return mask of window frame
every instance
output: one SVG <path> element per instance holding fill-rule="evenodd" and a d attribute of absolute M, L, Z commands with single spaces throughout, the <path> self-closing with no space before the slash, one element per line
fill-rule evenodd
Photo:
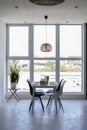
<path fill-rule="evenodd" d="M 58 75 L 60 68 L 59 69 L 60 63 L 58 63 L 62 60 L 81 60 L 82 62 L 82 67 L 81 71 L 82 69 L 81 74 L 82 74 L 81 79 L 83 87 L 82 86 L 82 91 L 81 93 L 75 92 L 77 93 L 69 92 L 64 92 L 65 95 L 74 94 L 84 94 L 84 80 L 83 76 L 84 78 L 83 74 L 84 76 L 83 67 L 84 64 L 83 59 L 84 58 L 83 51 L 83 45 L 84 47 L 83 40 L 83 33 L 82 35 L 83 26 L 81 24 L 77 24 L 77 25 L 81 25 L 81 34 L 82 38 L 80 39 L 82 39 L 81 44 L 81 58 L 60 58 L 60 26 L 65 24 L 49 24 L 51 25 L 55 25 L 56 27 L 55 26 L 56 30 L 55 34 L 56 36 L 56 40 L 55 44 L 56 48 L 55 49 L 56 53 L 55 57 L 51 58 L 47 57 L 48 58 L 35 58 L 34 55 L 34 25 L 36 26 L 37 25 L 43 25 L 45 24 L 7 24 L 6 27 L 6 46 L 7 44 L 6 49 L 7 47 L 6 52 L 6 72 L 7 72 L 6 77 L 6 82 L 8 82 L 8 77 L 7 79 L 8 74 L 8 70 L 7 70 L 8 66 L 8 60 L 29 60 L 30 64 L 30 80 L 33 81 L 34 77 L 33 72 L 34 74 L 34 60 L 54 60 L 56 64 L 56 81 L 59 82 L 60 78 L 59 80 L 59 75 Z M 31 44 L 29 44 L 28 47 L 28 56 L 9 56 L 9 27 L 12 26 L 25 26 L 29 27 L 29 43 L 33 43 Z M 6 92 L 8 89 L 8 84 L 6 87 Z M 75 25 L 73 24 L 68 24 L 71 25 Z"/>

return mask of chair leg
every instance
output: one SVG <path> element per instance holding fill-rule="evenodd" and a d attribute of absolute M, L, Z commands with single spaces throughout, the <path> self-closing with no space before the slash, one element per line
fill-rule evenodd
<path fill-rule="evenodd" d="M 54 97 L 55 96 L 51 96 L 50 102 L 50 106 L 52 104 Z"/>
<path fill-rule="evenodd" d="M 42 107 L 44 113 L 44 108 L 43 103 L 41 97 L 39 97 Z"/>
<path fill-rule="evenodd" d="M 49 105 L 49 109 L 50 109 L 52 105 L 51 105 L 53 101 L 54 97 L 55 96 L 51 96 L 50 99 Z"/>
<path fill-rule="evenodd" d="M 51 94 L 50 96 L 47 103 L 46 108 L 47 108 L 49 104 L 51 99 Z"/>
<path fill-rule="evenodd" d="M 61 107 L 64 113 L 64 111 L 63 106 L 59 97 L 58 96 L 57 100 L 58 98 L 59 108 Z"/>
<path fill-rule="evenodd" d="M 56 114 L 58 112 L 57 107 L 57 96 L 54 96 L 54 101 L 56 110 Z"/>
<path fill-rule="evenodd" d="M 29 112 L 30 112 L 32 104 L 32 100 L 29 107 Z"/>

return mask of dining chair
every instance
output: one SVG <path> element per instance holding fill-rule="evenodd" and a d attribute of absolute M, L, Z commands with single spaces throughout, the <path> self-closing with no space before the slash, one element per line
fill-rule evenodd
<path fill-rule="evenodd" d="M 35 91 L 34 96 L 34 98 L 38 97 L 40 101 L 43 111 L 44 113 L 44 107 L 41 97 L 42 96 L 46 95 L 45 94 L 43 91 L 39 90 L 37 91 Z M 33 92 L 33 88 L 29 79 L 27 79 L 27 82 L 29 86 L 31 96 L 33 97 Z M 33 98 L 32 99 L 29 107 L 29 111 L 30 111 L 33 103 Z"/>
<path fill-rule="evenodd" d="M 59 84 L 59 86 L 56 90 L 56 92 L 48 93 L 49 96 L 50 94 L 50 99 L 48 100 L 49 102 L 47 104 L 46 109 L 48 106 L 50 102 L 51 104 L 53 100 L 57 99 L 59 106 L 59 110 L 61 107 L 63 111 L 64 111 L 62 103 L 60 97 L 61 97 L 63 93 L 63 89 L 66 82 L 64 79 L 62 79 Z"/>
<path fill-rule="evenodd" d="M 54 94 L 54 90 L 51 89 L 46 92 L 48 93 L 49 97 L 46 107 L 47 108 L 50 102 L 52 94 Z M 61 79 L 56 89 L 56 91 L 59 91 L 61 84 L 64 79 Z"/>

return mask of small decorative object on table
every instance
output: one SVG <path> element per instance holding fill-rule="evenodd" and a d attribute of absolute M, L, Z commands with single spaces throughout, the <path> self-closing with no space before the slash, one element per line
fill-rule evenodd
<path fill-rule="evenodd" d="M 49 76 L 45 76 L 45 78 L 47 82 L 48 85 L 49 80 Z"/>
<path fill-rule="evenodd" d="M 40 85 L 47 85 L 47 80 L 43 78 L 40 80 Z"/>

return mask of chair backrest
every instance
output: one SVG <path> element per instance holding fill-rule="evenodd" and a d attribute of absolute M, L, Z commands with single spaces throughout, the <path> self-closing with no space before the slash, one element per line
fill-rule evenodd
<path fill-rule="evenodd" d="M 30 91 L 30 94 L 33 95 L 33 89 L 31 83 L 29 79 L 28 78 L 26 82 L 28 83 Z"/>
<path fill-rule="evenodd" d="M 61 82 L 59 91 L 57 91 L 59 97 L 60 96 L 61 96 L 63 92 L 64 84 L 65 86 L 66 81 L 63 79 Z"/>
<path fill-rule="evenodd" d="M 61 79 L 56 90 L 56 91 L 60 91 L 59 90 L 61 86 L 61 84 L 64 79 Z"/>

